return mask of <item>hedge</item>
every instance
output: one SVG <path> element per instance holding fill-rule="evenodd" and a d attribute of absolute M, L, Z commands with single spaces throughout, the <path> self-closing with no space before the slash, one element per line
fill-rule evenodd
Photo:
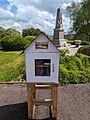
<path fill-rule="evenodd" d="M 59 72 L 59 83 L 64 84 L 74 83 L 72 84 L 80 83 L 85 83 L 90 82 L 90 57 L 82 54 L 77 54 L 74 56 L 64 56 L 62 57 L 61 55 L 60 59 Z"/>
<path fill-rule="evenodd" d="M 84 54 L 90 56 L 90 46 L 86 46 L 88 47 L 80 47 L 77 52 L 78 53 Z"/>
<path fill-rule="evenodd" d="M 30 43 L 37 37 L 35 36 L 26 36 L 25 39 L 29 41 Z"/>
<path fill-rule="evenodd" d="M 8 37 L 4 37 L 1 41 L 1 45 L 3 50 L 10 51 L 16 51 L 23 50 L 29 43 L 29 41 L 25 39 L 21 36 L 6 36 Z"/>

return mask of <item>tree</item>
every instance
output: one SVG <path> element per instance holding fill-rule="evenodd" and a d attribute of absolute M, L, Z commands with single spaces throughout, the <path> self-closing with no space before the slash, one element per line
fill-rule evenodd
<path fill-rule="evenodd" d="M 90 41 L 90 11 L 89 13 L 90 9 L 90 0 L 82 0 L 82 2 L 78 3 L 72 2 L 70 6 L 67 7 L 68 12 L 69 10 L 72 25 L 71 30 L 77 34 L 78 37 L 79 35 L 79 38 L 83 38 L 89 41 Z"/>
<path fill-rule="evenodd" d="M 4 28 L 0 26 L 0 48 L 1 46 L 1 41 L 4 37 L 11 36 L 21 36 L 21 33 L 15 29 L 13 28 L 9 28 L 5 30 Z"/>
<path fill-rule="evenodd" d="M 0 40 L 2 38 L 3 34 L 5 31 L 5 29 L 4 28 L 0 26 Z"/>
<path fill-rule="evenodd" d="M 4 31 L 6 32 L 3 33 L 3 37 L 6 36 L 10 35 L 13 36 L 17 36 L 21 35 L 21 33 L 15 29 L 14 28 L 10 28 Z"/>
<path fill-rule="evenodd" d="M 0 30 L 4 30 L 4 28 L 0 26 Z"/>
<path fill-rule="evenodd" d="M 3 37 L 4 31 L 5 30 L 0 30 L 0 39 Z"/>
<path fill-rule="evenodd" d="M 32 28 L 26 28 L 28 29 L 23 29 L 22 31 L 22 35 L 23 37 L 30 36 L 36 36 L 43 31 L 41 31 L 41 30 L 37 28 L 38 29 Z M 44 31 L 43 33 L 45 34 Z"/>
<path fill-rule="evenodd" d="M 14 28 L 10 28 L 5 30 L 1 27 L 0 28 L 0 38 L 2 38 L 9 35 L 16 36 L 22 35 L 21 34 L 21 33 L 15 29 Z"/>

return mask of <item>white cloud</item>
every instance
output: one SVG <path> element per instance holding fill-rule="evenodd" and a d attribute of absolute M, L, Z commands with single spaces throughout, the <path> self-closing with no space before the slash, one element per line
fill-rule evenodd
<path fill-rule="evenodd" d="M 10 11 L 2 9 L 1 7 L 0 9 L 0 20 L 6 20 L 13 19 L 14 16 Z"/>
<path fill-rule="evenodd" d="M 53 29 L 53 24 L 45 20 L 41 19 L 38 19 L 36 18 L 32 20 L 31 18 L 30 22 L 26 23 L 25 24 L 24 28 L 25 26 L 28 27 L 28 26 L 31 27 L 38 28 L 47 33 L 47 34 L 51 34 Z"/>
<path fill-rule="evenodd" d="M 23 29 L 29 27 L 27 28 L 33 27 L 38 28 L 46 32 L 46 33 L 53 34 L 53 29 L 55 25 L 55 23 L 56 17 L 55 19 L 56 10 L 58 7 L 62 7 L 63 21 L 63 25 L 65 33 L 68 30 L 69 26 L 69 21 L 70 21 L 68 17 L 65 16 L 67 16 L 66 7 L 71 4 L 69 3 L 72 1 L 82 1 L 80 0 L 6 0 L 11 4 L 7 5 L 7 10 L 5 10 L 1 8 L 0 9 L 0 25 L 2 25 L 7 28 L 9 27 L 13 27 L 21 31 Z M 14 4 L 17 8 L 17 12 L 15 16 L 14 14 L 10 12 L 10 8 L 11 9 Z"/>
<path fill-rule="evenodd" d="M 69 7 L 70 5 L 70 3 L 63 3 L 62 5 L 62 9 L 66 9 L 68 5 Z"/>
<path fill-rule="evenodd" d="M 12 20 L 1 20 L 0 23 L 0 25 L 3 25 L 4 27 L 8 25 L 8 26 L 12 26 L 14 23 L 14 21 Z"/>
<path fill-rule="evenodd" d="M 13 27 L 18 28 L 22 26 L 18 23 L 16 22 L 15 22 L 14 21 Z"/>
<path fill-rule="evenodd" d="M 21 17 L 20 16 L 25 18 L 28 17 L 33 18 L 46 19 L 46 18 L 49 19 L 53 19 L 54 18 L 52 14 L 46 11 L 41 11 L 37 9 L 32 6 L 30 6 L 20 5 L 17 11 L 17 17 Z"/>

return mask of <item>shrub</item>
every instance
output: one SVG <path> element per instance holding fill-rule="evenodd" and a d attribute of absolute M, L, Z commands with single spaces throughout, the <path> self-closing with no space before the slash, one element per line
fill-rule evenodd
<path fill-rule="evenodd" d="M 3 50 L 12 51 L 14 51 L 23 50 L 25 47 L 26 46 L 29 44 L 29 41 L 20 36 L 8 36 L 4 37 L 1 41 L 1 45 Z"/>
<path fill-rule="evenodd" d="M 29 41 L 30 41 L 30 43 L 37 37 L 35 36 L 26 36 L 25 39 Z"/>
<path fill-rule="evenodd" d="M 88 47 L 80 47 L 77 52 L 78 53 L 84 54 L 90 56 L 90 46 Z"/>
<path fill-rule="evenodd" d="M 90 82 L 90 57 L 82 54 L 77 53 L 79 54 L 77 54 L 74 56 L 61 56 L 60 59 L 59 74 L 59 82 L 62 84 L 67 84 L 71 83 L 75 84 L 80 83 L 85 83 Z"/>
<path fill-rule="evenodd" d="M 0 39 L 0 48 L 1 46 L 1 37 Z"/>
<path fill-rule="evenodd" d="M 75 40 L 66 40 L 66 42 L 72 44 L 70 45 L 75 45 Z"/>
<path fill-rule="evenodd" d="M 61 64 L 59 67 L 60 71 L 59 69 L 59 81 L 61 84 L 66 83 L 64 84 L 69 83 L 68 78 L 68 71 L 65 67 L 64 64 Z"/>
<path fill-rule="evenodd" d="M 58 50 L 60 50 L 60 55 L 63 56 L 64 56 L 69 53 L 69 51 L 66 47 L 62 47 Z"/>
<path fill-rule="evenodd" d="M 89 45 L 90 43 L 89 41 L 81 41 L 81 45 Z"/>

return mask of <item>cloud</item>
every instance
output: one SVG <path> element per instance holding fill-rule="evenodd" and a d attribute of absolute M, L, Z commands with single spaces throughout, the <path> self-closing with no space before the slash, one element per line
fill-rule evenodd
<path fill-rule="evenodd" d="M 2 25 L 6 28 L 11 27 L 13 27 L 21 31 L 22 29 L 27 28 L 33 27 L 41 29 L 43 31 L 44 31 L 49 34 L 53 34 L 53 31 L 55 24 L 56 17 L 55 19 L 56 12 L 56 9 L 59 7 L 61 7 L 62 13 L 64 31 L 66 32 L 68 30 L 69 26 L 70 19 L 69 18 L 67 14 L 66 8 L 70 3 L 72 0 L 6 0 L 9 1 L 6 3 L 9 3 L 5 5 L 5 8 L 0 8 L 0 25 Z M 79 0 L 73 0 L 74 1 L 81 1 Z"/>
<path fill-rule="evenodd" d="M 0 8 L 0 20 L 6 20 L 13 19 L 14 16 L 10 11 L 6 10 L 2 9 L 4 8 Z"/>
<path fill-rule="evenodd" d="M 62 9 L 66 9 L 68 5 L 69 7 L 70 5 L 70 3 L 63 3 L 62 5 Z"/>
<path fill-rule="evenodd" d="M 21 5 L 18 9 L 17 12 L 17 16 L 21 17 L 19 16 L 26 18 L 26 17 L 37 18 L 38 17 L 40 19 L 44 19 L 46 18 L 51 19 L 49 18 L 53 19 L 54 18 L 53 15 L 46 11 L 41 11 L 37 9 L 32 6 L 28 6 L 26 7 L 25 5 Z"/>

